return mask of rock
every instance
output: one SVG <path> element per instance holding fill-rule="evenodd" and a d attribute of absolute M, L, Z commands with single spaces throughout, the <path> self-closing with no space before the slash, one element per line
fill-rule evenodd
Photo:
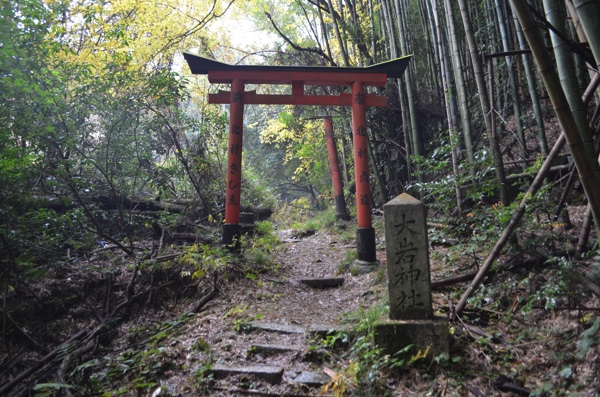
<path fill-rule="evenodd" d="M 322 279 L 304 279 L 298 280 L 302 283 L 311 287 L 324 289 L 325 288 L 334 288 L 342 286 L 344 282 L 344 278 L 324 278 Z"/>
<path fill-rule="evenodd" d="M 295 325 L 291 325 L 271 323 L 262 322 L 256 321 L 252 321 L 250 324 L 250 328 L 254 330 L 264 331 L 269 332 L 273 332 L 285 334 L 302 334 L 306 332 L 303 327 Z"/>
<path fill-rule="evenodd" d="M 290 352 L 299 352 L 303 350 L 303 348 L 299 346 L 290 345 L 268 344 L 253 344 L 249 353 L 260 354 L 264 356 L 271 355 L 280 354 Z"/>
<path fill-rule="evenodd" d="M 223 365 L 214 365 L 211 371 L 215 378 L 224 378 L 232 375 L 236 375 L 240 374 L 255 377 L 266 381 L 272 384 L 276 384 L 281 382 L 283 375 L 283 368 L 281 367 L 264 365 L 239 366 Z"/>
<path fill-rule="evenodd" d="M 323 372 L 302 371 L 294 376 L 290 376 L 291 382 L 296 383 L 300 383 L 306 385 L 310 387 L 319 387 L 326 384 L 330 382 L 331 378 Z"/>

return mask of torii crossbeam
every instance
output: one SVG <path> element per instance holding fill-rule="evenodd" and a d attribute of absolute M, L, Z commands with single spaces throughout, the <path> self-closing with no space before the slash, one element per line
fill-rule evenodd
<path fill-rule="evenodd" d="M 372 223 L 368 157 L 368 141 L 365 110 L 367 106 L 387 107 L 387 98 L 373 94 L 365 94 L 365 86 L 384 86 L 389 78 L 401 78 L 410 60 L 409 56 L 362 68 L 274 66 L 231 65 L 204 58 L 189 52 L 184 52 L 184 56 L 193 74 L 206 74 L 210 83 L 231 84 L 231 90 L 209 95 L 209 103 L 218 104 L 230 104 L 230 118 L 228 152 L 227 193 L 225 207 L 225 223 L 223 227 L 223 244 L 235 245 L 240 236 L 240 212 L 243 123 L 243 110 L 245 104 L 312 105 L 352 106 L 352 114 L 357 210 L 357 243 L 358 259 L 367 262 L 376 262 L 375 233 Z M 292 95 L 270 95 L 253 92 L 245 92 L 245 84 L 288 84 L 292 86 Z M 303 88 L 307 85 L 322 86 L 351 86 L 351 94 L 329 95 L 306 95 Z"/>

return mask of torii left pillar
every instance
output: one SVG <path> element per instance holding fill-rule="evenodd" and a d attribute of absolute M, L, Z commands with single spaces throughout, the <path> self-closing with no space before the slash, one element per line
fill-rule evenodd
<path fill-rule="evenodd" d="M 243 127 L 244 97 L 244 82 L 239 79 L 234 79 L 231 84 L 230 107 L 230 115 L 228 149 L 228 158 L 227 181 L 225 211 L 225 223 L 223 226 L 223 244 L 227 246 L 234 251 L 239 249 L 241 233 L 240 219 L 241 186 Z"/>

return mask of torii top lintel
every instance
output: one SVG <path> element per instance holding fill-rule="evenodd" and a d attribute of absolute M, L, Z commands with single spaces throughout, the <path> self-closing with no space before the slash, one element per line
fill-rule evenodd
<path fill-rule="evenodd" d="M 315 95 L 304 95 L 304 85 L 331 86 L 350 86 L 358 81 L 365 86 L 384 86 L 388 78 L 401 78 L 412 56 L 407 56 L 386 62 L 364 67 L 312 67 L 290 66 L 236 65 L 232 65 L 201 57 L 189 52 L 184 52 L 184 56 L 193 74 L 206 74 L 211 83 L 231 84 L 234 79 L 240 80 L 247 84 L 292 84 L 292 95 L 266 95 L 253 92 L 244 92 L 244 104 L 283 104 L 306 105 L 328 105 L 347 106 L 351 105 L 350 95 L 344 94 L 337 96 Z M 217 94 L 209 94 L 209 103 L 228 104 L 230 100 L 230 92 L 221 91 Z M 366 98 L 366 106 L 387 106 L 387 98 L 369 94 Z"/>

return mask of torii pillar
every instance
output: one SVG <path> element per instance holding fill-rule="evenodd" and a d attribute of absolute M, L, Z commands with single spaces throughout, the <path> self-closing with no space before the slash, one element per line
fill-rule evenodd
<path fill-rule="evenodd" d="M 359 260 L 367 262 L 376 262 L 376 257 L 375 232 L 372 226 L 372 216 L 371 193 L 369 179 L 368 148 L 368 138 L 366 122 L 366 98 L 363 82 L 354 82 L 352 85 L 352 117 L 356 191 L 357 215 L 358 227 L 356 232 L 358 257 Z"/>
<path fill-rule="evenodd" d="M 242 142 L 243 142 L 244 82 L 239 79 L 234 79 L 231 84 L 230 103 L 230 123 L 229 128 L 227 182 L 226 192 L 225 215 L 225 223 L 223 226 L 223 244 L 230 246 L 235 249 L 239 249 L 240 235 L 241 235 L 240 222 L 241 186 Z"/>
<path fill-rule="evenodd" d="M 265 66 L 230 65 L 207 59 L 185 51 L 184 56 L 193 74 L 207 74 L 210 83 L 231 84 L 231 92 L 221 91 L 216 94 L 209 94 L 209 103 L 230 105 L 230 119 L 228 153 L 227 186 L 225 213 L 225 223 L 223 227 L 223 244 L 234 250 L 239 249 L 240 225 L 241 175 L 243 123 L 243 110 L 245 104 L 271 104 L 351 106 L 353 131 L 358 226 L 357 231 L 357 246 L 358 260 L 366 262 L 376 262 L 375 232 L 372 226 L 371 201 L 369 182 L 368 149 L 368 139 L 366 121 L 366 106 L 387 106 L 387 98 L 365 93 L 365 86 L 384 86 L 388 78 L 400 78 L 409 63 L 410 56 L 363 68 L 316 67 Z M 244 91 L 245 84 L 292 84 L 292 95 L 272 95 Z M 304 90 L 305 85 L 330 86 L 351 86 L 351 95 L 342 93 L 338 96 L 328 95 L 305 95 Z"/>

